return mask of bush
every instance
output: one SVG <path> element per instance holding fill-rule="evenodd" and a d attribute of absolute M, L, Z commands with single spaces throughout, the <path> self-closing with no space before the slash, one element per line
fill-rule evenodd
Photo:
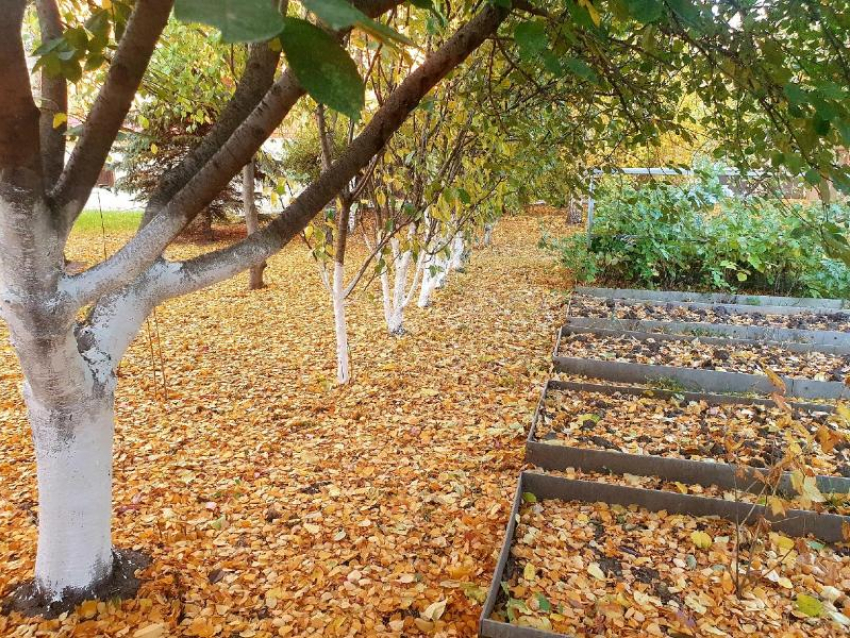
<path fill-rule="evenodd" d="M 789 204 L 761 198 L 742 200 L 727 196 L 716 175 L 709 172 L 687 186 L 653 183 L 639 188 L 623 187 L 614 192 L 602 190 L 596 212 L 597 222 L 594 228 L 591 249 L 587 251 L 585 235 L 554 239 L 544 236 L 540 244 L 558 254 L 559 261 L 574 272 L 578 281 L 586 283 L 598 277 L 607 283 L 620 286 L 681 289 L 708 289 L 735 292 L 764 292 L 776 294 L 842 298 L 850 296 L 850 269 L 842 262 L 830 257 L 824 249 L 821 231 L 825 224 L 836 225 L 845 236 L 850 228 L 847 209 L 836 205 L 825 211 L 819 204 Z"/>
<path fill-rule="evenodd" d="M 595 257 L 588 251 L 586 234 L 582 233 L 558 238 L 553 238 L 544 232 L 538 244 L 540 248 L 551 251 L 557 255 L 561 264 L 573 274 L 576 282 L 581 283 L 589 283 L 596 278 L 598 270 Z"/>

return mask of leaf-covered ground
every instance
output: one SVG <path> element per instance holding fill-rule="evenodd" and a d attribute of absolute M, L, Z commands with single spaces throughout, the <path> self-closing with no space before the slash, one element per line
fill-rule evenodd
<path fill-rule="evenodd" d="M 683 340 L 653 339 L 640 340 L 628 335 L 611 336 L 577 332 L 573 334 L 565 334 L 560 343 L 560 354 L 566 356 L 652 365 L 669 366 L 764 375 L 765 370 L 791 377 L 799 377 L 822 381 L 843 381 L 850 366 L 850 356 L 817 352 L 795 352 L 778 345 L 762 343 L 754 344 L 726 343 L 719 345 L 702 342 L 699 337 Z"/>
<path fill-rule="evenodd" d="M 429 310 L 410 308 L 406 318 L 407 336 L 385 337 L 379 299 L 365 293 L 350 308 L 353 385 L 336 388 L 331 306 L 303 246 L 295 244 L 270 261 L 268 289 L 254 294 L 245 291 L 245 276 L 164 306 L 136 341 L 121 367 L 117 403 L 114 540 L 117 546 L 143 549 L 154 558 L 138 598 L 118 604 L 90 604 L 55 622 L 0 617 L 0 634 L 22 636 L 217 636 L 474 635 L 484 592 L 490 581 L 523 455 L 523 435 L 547 371 L 565 278 L 536 247 L 540 218 L 513 218 L 499 224 L 493 248 L 475 251 L 466 272 L 452 276 Z M 37 502 L 33 454 L 19 389 L 21 377 L 4 329 L 0 331 L 0 595 L 32 574 L 35 551 Z M 88 235 L 75 237 L 69 258 L 90 263 L 119 244 L 120 236 Z M 199 249 L 184 245 L 176 253 L 194 253 Z"/>
<path fill-rule="evenodd" d="M 687 401 L 675 397 L 668 399 L 616 393 L 610 395 L 591 392 L 550 390 L 535 432 L 537 439 L 547 443 L 593 449 L 604 449 L 627 453 L 744 464 L 755 468 L 764 468 L 778 463 L 787 452 L 789 439 L 799 435 L 799 430 L 793 428 L 790 416 L 777 406 L 764 406 L 748 404 L 709 405 L 705 402 Z M 836 416 L 826 413 L 795 411 L 794 418 L 804 430 L 816 436 L 805 456 L 809 465 L 817 474 L 850 476 L 850 445 L 843 441 L 836 445 L 830 436 L 844 431 Z M 821 447 L 818 432 L 827 448 Z"/>
<path fill-rule="evenodd" d="M 569 312 L 572 316 L 579 317 L 614 318 L 623 319 L 701 322 L 720 324 L 749 325 L 807 330 L 850 331 L 850 313 L 843 311 L 811 312 L 783 315 L 767 315 L 760 312 L 739 314 L 731 312 L 722 307 L 711 309 L 675 306 L 671 304 L 633 301 L 609 300 L 583 295 L 572 295 L 569 306 Z"/>
<path fill-rule="evenodd" d="M 728 569 L 735 557 L 736 525 L 715 517 L 698 517 L 647 511 L 637 507 L 549 500 L 522 506 L 512 551 L 515 563 L 505 587 L 510 596 L 495 617 L 519 624 L 568 635 L 642 638 L 648 636 L 778 636 L 789 637 L 845 635 L 849 601 L 842 591 L 850 580 L 850 561 L 843 549 L 838 551 L 817 542 L 790 538 L 773 532 L 751 537 L 745 528 L 746 540 L 762 548 L 752 556 L 742 549 L 740 562 L 751 561 L 752 571 Z"/>

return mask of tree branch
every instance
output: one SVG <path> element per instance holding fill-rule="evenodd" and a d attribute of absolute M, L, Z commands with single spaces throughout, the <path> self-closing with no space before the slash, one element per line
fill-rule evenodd
<path fill-rule="evenodd" d="M 81 211 L 95 185 L 112 145 L 131 106 L 157 42 L 167 22 L 174 0 L 138 0 L 109 69 L 106 79 L 97 97 L 78 141 L 51 195 L 68 230 Z"/>
<path fill-rule="evenodd" d="M 253 111 L 274 83 L 274 78 L 280 57 L 280 51 L 274 51 L 267 42 L 252 44 L 246 66 L 232 97 L 207 135 L 183 159 L 178 165 L 163 175 L 156 190 L 151 196 L 146 207 L 143 223 L 147 223 L 174 195 L 190 181 L 228 140 L 240 125 Z"/>
<path fill-rule="evenodd" d="M 369 123 L 341 157 L 283 211 L 282 215 L 266 226 L 264 230 L 233 246 L 206 254 L 175 266 L 156 294 L 168 298 L 186 294 L 226 279 L 263 260 L 278 251 L 305 227 L 310 221 L 383 147 L 428 92 L 453 69 L 459 65 L 495 31 L 507 15 L 507 11 L 499 7 L 488 5 L 430 56 L 391 94 Z"/>
<path fill-rule="evenodd" d="M 164 250 L 182 230 L 224 187 L 251 159 L 263 143 L 271 134 L 304 92 L 292 73 L 288 71 L 272 87 L 252 113 L 237 129 L 228 141 L 187 185 L 126 244 L 108 259 L 78 275 L 65 278 L 60 291 L 80 307 L 131 283 L 159 258 Z"/>
<path fill-rule="evenodd" d="M 68 112 L 67 82 L 60 74 L 52 78 L 45 68 L 41 71 L 41 100 L 40 134 L 41 154 L 45 186 L 48 190 L 53 187 L 61 174 L 65 160 L 66 131 L 67 125 L 64 121 L 60 126 L 54 126 L 54 115 Z M 37 0 L 36 5 L 40 28 L 42 43 L 61 37 L 64 29 L 56 0 Z"/>
<path fill-rule="evenodd" d="M 0 183 L 0 196 L 7 197 L 16 195 L 14 187 L 21 186 L 30 189 L 41 186 L 38 182 L 41 174 L 38 127 L 39 113 L 32 96 L 26 59 L 21 36 L 22 22 L 26 6 L 26 0 L 8 0 L 0 11 L 0 106 Z"/>
<path fill-rule="evenodd" d="M 285 117 L 304 92 L 291 70 L 287 70 L 272 86 L 250 115 L 240 124 L 227 141 L 213 156 L 134 237 L 109 259 L 78 275 L 63 279 L 61 294 L 81 307 L 130 283 L 159 258 L 164 250 L 193 218 L 210 203 L 227 184 L 252 158 Z M 376 0 L 362 3 L 369 14 L 397 5 L 401 0 Z"/>
<path fill-rule="evenodd" d="M 228 141 L 233 134 L 257 106 L 273 84 L 280 53 L 272 50 L 266 42 L 252 45 L 248 62 L 233 96 L 207 136 L 173 169 L 164 175 L 157 189 L 149 200 L 142 223 L 146 224 L 201 170 Z M 400 4 L 402 0 L 356 0 L 353 4 L 368 16 L 374 18 Z M 296 82 L 290 86 L 299 91 L 297 99 L 304 93 Z M 340 31 L 340 37 L 349 30 Z"/>

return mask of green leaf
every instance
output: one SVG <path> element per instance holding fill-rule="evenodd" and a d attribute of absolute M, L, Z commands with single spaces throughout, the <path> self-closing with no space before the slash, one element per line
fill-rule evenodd
<path fill-rule="evenodd" d="M 382 42 L 392 45 L 393 41 L 398 41 L 408 45 L 414 44 L 410 39 L 391 28 L 381 23 L 371 19 L 352 5 L 346 0 L 301 0 L 305 7 L 329 27 L 334 30 L 355 26 L 372 35 Z"/>
<path fill-rule="evenodd" d="M 527 62 L 531 61 L 534 57 L 548 48 L 549 42 L 546 34 L 544 25 L 536 21 L 526 21 L 517 24 L 514 31 L 514 38 L 519 49 L 520 57 Z"/>
<path fill-rule="evenodd" d="M 810 617 L 819 617 L 823 612 L 823 605 L 821 601 L 807 594 L 799 594 L 795 602 L 797 609 L 802 613 Z"/>
<path fill-rule="evenodd" d="M 378 40 L 387 45 L 394 46 L 394 42 L 400 42 L 409 46 L 416 46 L 412 40 L 388 26 L 378 21 L 365 17 L 364 19 L 358 22 L 356 26 L 361 30 L 371 35 Z"/>
<path fill-rule="evenodd" d="M 175 0 L 174 14 L 177 19 L 186 22 L 197 22 L 210 25 L 220 29 L 224 42 L 255 42 L 269 39 L 280 33 L 283 26 L 283 19 L 272 0 Z"/>
<path fill-rule="evenodd" d="M 360 118 L 360 113 L 364 105 L 364 84 L 359 75 L 356 65 L 339 43 L 330 35 L 321 29 L 303 20 L 295 18 L 286 18 L 281 36 L 281 45 L 290 67 L 303 87 L 315 100 L 356 120 Z"/>
<path fill-rule="evenodd" d="M 841 136 L 842 140 L 845 145 L 850 145 L 850 121 L 845 120 L 841 120 L 836 122 L 836 126 Z"/>
<path fill-rule="evenodd" d="M 302 0 L 302 4 L 319 18 L 332 29 L 336 30 L 351 26 L 367 17 L 362 12 L 345 0 Z"/>
<path fill-rule="evenodd" d="M 671 9 L 686 25 L 699 28 L 701 20 L 701 15 L 699 10 L 692 0 L 667 0 L 667 4 Z"/>
<path fill-rule="evenodd" d="M 821 182 L 822 178 L 820 172 L 815 168 L 811 168 L 806 171 L 805 176 L 804 176 L 807 182 L 813 186 L 817 186 Z"/>
<path fill-rule="evenodd" d="M 793 105 L 799 105 L 808 102 L 808 93 L 796 83 L 789 83 L 785 85 L 783 90 L 785 95 Z"/>
<path fill-rule="evenodd" d="M 598 83 L 598 77 L 595 71 L 586 63 L 582 60 L 574 57 L 569 57 L 564 60 L 564 67 L 575 75 L 590 82 L 595 84 Z"/>
<path fill-rule="evenodd" d="M 441 13 L 432 0 L 409 0 L 412 5 L 418 8 L 427 10 L 434 16 L 443 27 L 445 27 L 447 23 L 446 17 Z"/>
<path fill-rule="evenodd" d="M 537 499 L 536 495 L 530 492 L 524 492 L 522 495 L 522 500 L 526 503 L 537 503 L 538 499 Z"/>
<path fill-rule="evenodd" d="M 541 593 L 537 592 L 536 594 L 537 602 L 539 610 L 545 613 L 551 612 L 551 605 L 548 599 Z"/>
<path fill-rule="evenodd" d="M 625 0 L 627 8 L 631 16 L 639 22 L 646 24 L 656 21 L 661 17 L 664 5 L 662 0 Z"/>

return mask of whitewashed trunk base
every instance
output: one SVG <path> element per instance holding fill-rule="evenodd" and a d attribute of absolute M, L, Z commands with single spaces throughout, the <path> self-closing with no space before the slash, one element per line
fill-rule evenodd
<path fill-rule="evenodd" d="M 107 579 L 112 567 L 111 521 L 112 507 L 112 480 L 113 398 L 109 396 L 102 399 L 91 399 L 79 405 L 60 410 L 43 407 L 30 397 L 27 401 L 37 457 L 39 500 L 39 540 L 35 573 L 36 584 L 41 592 L 53 601 L 59 600 L 66 589 L 78 590 Z"/>
<path fill-rule="evenodd" d="M 345 384 L 350 381 L 349 351 L 348 344 L 347 326 L 345 306 L 344 265 L 337 262 L 334 265 L 333 288 L 332 292 L 335 329 L 337 362 L 337 375 L 338 383 Z"/>
<path fill-rule="evenodd" d="M 88 398 L 72 406 L 45 406 L 25 391 L 36 454 L 39 501 L 38 529 L 39 536 L 34 579 L 15 590 L 4 603 L 4 608 L 21 612 L 26 615 L 53 617 L 70 610 L 84 600 L 133 597 L 141 584 L 135 576 L 135 571 L 147 565 L 147 558 L 136 552 L 118 552 L 113 549 L 111 537 L 112 497 L 112 448 L 114 428 L 114 397 L 108 392 L 104 397 Z"/>

